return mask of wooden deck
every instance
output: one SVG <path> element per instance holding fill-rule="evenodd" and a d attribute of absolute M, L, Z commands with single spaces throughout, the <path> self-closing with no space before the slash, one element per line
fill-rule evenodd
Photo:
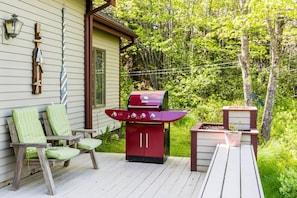
<path fill-rule="evenodd" d="M 96 153 L 99 163 L 99 169 L 94 171 L 90 158 L 88 154 L 83 154 L 73 159 L 68 168 L 57 166 L 52 169 L 57 194 L 54 196 L 48 196 L 42 173 L 38 173 L 29 177 L 22 179 L 20 187 L 17 191 L 11 191 L 10 186 L 4 187 L 0 189 L 0 196 L 5 198 L 16 197 L 63 197 L 67 198 L 96 197 L 103 197 L 107 198 L 112 197 L 166 197 L 197 197 L 205 177 L 205 173 L 195 172 L 190 172 L 190 158 L 174 157 L 170 156 L 164 164 L 141 163 L 135 162 L 126 162 L 124 154 L 106 153 Z"/>

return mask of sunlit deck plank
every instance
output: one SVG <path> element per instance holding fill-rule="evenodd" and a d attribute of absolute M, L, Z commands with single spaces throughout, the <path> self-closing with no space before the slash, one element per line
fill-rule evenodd
<path fill-rule="evenodd" d="M 57 194 L 54 196 L 47 195 L 47 190 L 43 178 L 42 173 L 38 173 L 27 178 L 22 179 L 20 187 L 17 191 L 10 191 L 10 186 L 5 187 L 0 190 L 1 197 L 59 197 L 63 198 L 88 197 L 165 197 L 195 197 L 198 193 L 206 173 L 194 172 L 190 171 L 190 158 L 172 157 L 170 156 L 164 164 L 143 163 L 133 162 L 126 162 L 124 154 L 106 153 L 96 153 L 98 156 L 99 166 L 99 170 L 94 170 L 88 154 L 84 154 L 77 157 L 72 160 L 68 169 L 61 166 L 57 166 L 52 169 Z"/>

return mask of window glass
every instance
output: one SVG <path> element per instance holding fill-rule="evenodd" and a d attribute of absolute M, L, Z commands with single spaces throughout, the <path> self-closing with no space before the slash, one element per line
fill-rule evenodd
<path fill-rule="evenodd" d="M 106 65 L 105 50 L 100 49 L 96 48 L 93 48 L 93 64 L 92 83 L 93 91 L 92 89 L 93 104 L 95 107 L 105 105 L 105 69 Z"/>

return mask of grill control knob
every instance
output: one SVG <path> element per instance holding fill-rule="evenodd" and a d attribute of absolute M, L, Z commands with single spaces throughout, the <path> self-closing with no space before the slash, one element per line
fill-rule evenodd
<path fill-rule="evenodd" d="M 136 118 L 136 113 L 132 113 L 131 116 L 131 118 Z"/>
<path fill-rule="evenodd" d="M 118 114 L 114 111 L 111 115 L 111 117 L 116 117 L 117 115 Z"/>
<path fill-rule="evenodd" d="M 141 117 L 142 119 L 146 117 L 146 115 L 147 114 L 143 113 L 140 115 L 140 119 Z"/>
<path fill-rule="evenodd" d="M 155 117 L 156 117 L 154 113 L 153 112 L 150 116 L 151 119 L 155 119 Z"/>

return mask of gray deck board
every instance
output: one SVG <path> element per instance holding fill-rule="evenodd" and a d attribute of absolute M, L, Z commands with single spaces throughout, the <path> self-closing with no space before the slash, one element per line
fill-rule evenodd
<path fill-rule="evenodd" d="M 201 191 L 198 197 L 202 197 L 209 198 L 213 197 L 230 198 L 246 197 L 248 198 L 252 197 L 253 198 L 264 197 L 263 191 L 254 154 L 253 145 L 242 145 L 239 147 L 230 147 L 226 145 L 222 144 L 218 144 L 217 146 L 208 171 L 205 177 L 206 178 L 203 183 L 203 187 L 200 187 Z"/>
<path fill-rule="evenodd" d="M 16 191 L 11 191 L 9 185 L 0 189 L 0 195 L 7 198 L 14 197 L 36 197 L 40 198 L 45 197 L 77 198 L 86 197 L 104 198 L 113 197 L 136 197 L 197 197 L 202 184 L 205 177 L 205 173 L 195 172 L 190 172 L 190 158 L 176 157 L 170 156 L 164 164 L 143 163 L 133 162 L 126 162 L 124 154 L 106 153 L 96 153 L 98 158 L 99 166 L 98 170 L 93 169 L 92 163 L 88 154 L 83 154 L 71 160 L 70 166 L 66 168 L 62 166 L 56 166 L 52 168 L 53 175 L 57 193 L 54 197 L 47 194 L 47 189 L 41 172 L 21 180 L 20 188 Z"/>

